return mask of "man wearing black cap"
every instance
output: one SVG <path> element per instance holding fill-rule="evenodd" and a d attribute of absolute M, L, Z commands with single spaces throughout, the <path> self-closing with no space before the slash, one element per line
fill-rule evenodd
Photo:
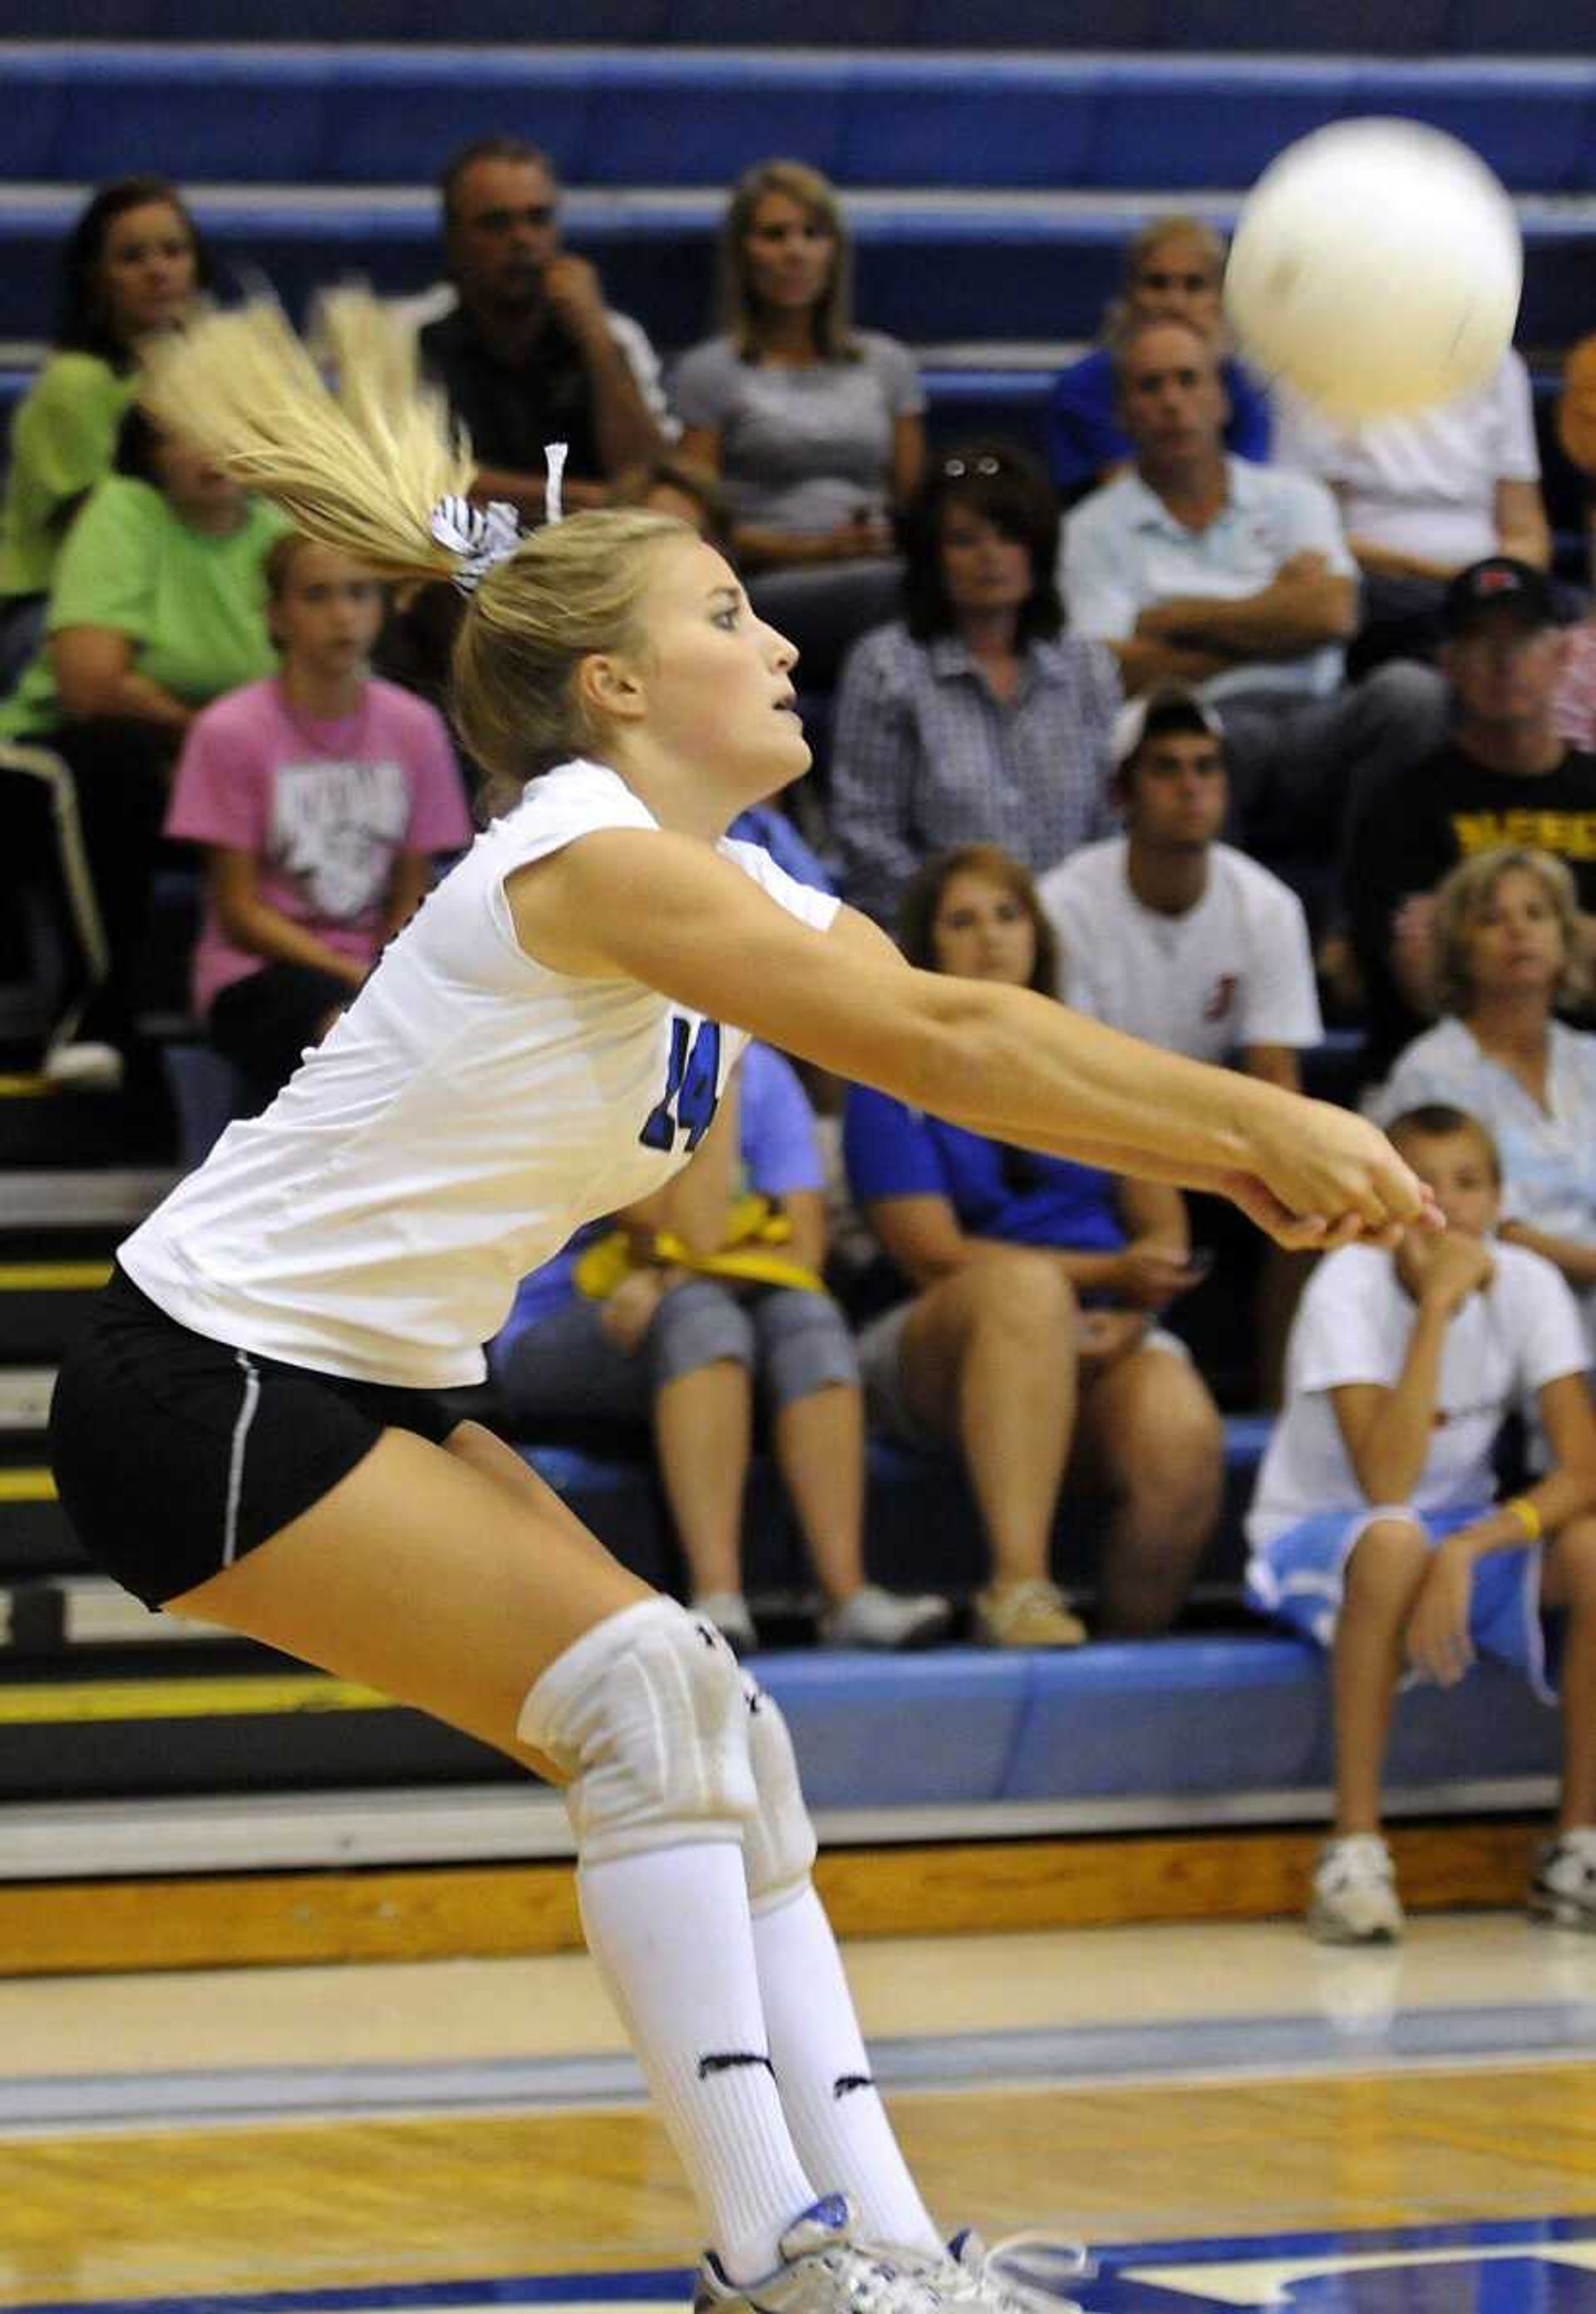
<path fill-rule="evenodd" d="M 1503 844 L 1536 848 L 1564 859 L 1574 876 L 1585 918 L 1596 918 L 1596 757 L 1570 748 L 1555 729 L 1551 709 L 1564 658 L 1564 640 L 1547 575 L 1526 562 L 1497 555 L 1469 566 L 1451 581 L 1444 599 L 1442 666 L 1450 684 L 1452 720 L 1447 744 L 1375 791 L 1354 826 L 1348 848 L 1344 899 L 1366 994 L 1369 1062 L 1380 1068 L 1433 1016 L 1433 893 L 1441 878 L 1462 857 Z"/>

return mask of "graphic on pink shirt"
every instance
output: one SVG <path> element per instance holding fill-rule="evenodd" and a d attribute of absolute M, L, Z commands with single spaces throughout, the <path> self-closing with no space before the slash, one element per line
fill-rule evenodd
<path fill-rule="evenodd" d="M 375 959 L 394 863 L 401 853 L 442 854 L 463 848 L 472 835 L 461 778 L 442 719 L 426 703 L 384 681 L 369 680 L 357 714 L 336 723 L 316 723 L 288 712 L 276 678 L 249 685 L 217 701 L 196 720 L 185 743 L 166 824 L 168 835 L 252 855 L 258 899 L 313 932 L 336 953 L 365 965 Z M 222 989 L 263 966 L 269 959 L 228 940 L 207 902 L 194 961 L 192 995 L 201 1018 Z"/>

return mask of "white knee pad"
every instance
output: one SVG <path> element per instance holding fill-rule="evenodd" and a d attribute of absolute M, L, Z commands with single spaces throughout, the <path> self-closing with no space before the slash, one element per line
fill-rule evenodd
<path fill-rule="evenodd" d="M 804 1798 L 789 1732 L 779 1706 L 755 1683 L 745 1676 L 749 1748 L 758 1802 L 756 1812 L 744 1829 L 745 1868 L 751 1907 L 755 1913 L 774 1910 L 807 1885 L 817 1851 L 816 1836 Z"/>
<path fill-rule="evenodd" d="M 750 1754 L 749 1718 L 736 1658 L 713 1629 L 666 1598 L 655 1597 L 619 1612 L 583 1635 L 543 1673 L 525 1699 L 517 1724 L 520 1740 L 543 1753 L 569 1780 L 565 1797 L 583 1864 L 698 1841 L 739 1840 L 758 1803 Z"/>

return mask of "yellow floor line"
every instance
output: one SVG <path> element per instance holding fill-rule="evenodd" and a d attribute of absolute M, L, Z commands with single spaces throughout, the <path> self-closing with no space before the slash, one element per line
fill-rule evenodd
<path fill-rule="evenodd" d="M 0 1263 L 0 1292 L 68 1291 L 98 1289 L 109 1280 L 112 1267 L 108 1259 L 90 1260 L 25 1263 Z"/>
<path fill-rule="evenodd" d="M 0 1469 L 0 1503 L 54 1502 L 57 1498 L 57 1491 L 52 1474 L 48 1470 L 40 1468 Z"/>
<path fill-rule="evenodd" d="M 362 1712 L 397 1709 L 392 1700 L 356 1683 L 320 1675 L 208 1678 L 176 1681 L 133 1681 L 29 1685 L 0 1689 L 0 1726 L 57 1725 L 130 1720 L 162 1720 L 285 1715 L 298 1712 Z"/>

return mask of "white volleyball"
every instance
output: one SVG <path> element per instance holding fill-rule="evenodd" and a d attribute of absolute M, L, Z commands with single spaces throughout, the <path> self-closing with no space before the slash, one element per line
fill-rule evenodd
<path fill-rule="evenodd" d="M 1437 129 L 1406 120 L 1370 118 L 1335 123 L 1291 146 L 1265 171 L 1242 206 L 1225 277 L 1225 307 L 1242 355 L 1267 376 L 1283 381 L 1333 417 L 1347 422 L 1410 413 L 1449 401 L 1489 379 L 1512 338 L 1522 283 L 1522 243 L 1512 200 L 1491 170 L 1469 148 Z"/>

